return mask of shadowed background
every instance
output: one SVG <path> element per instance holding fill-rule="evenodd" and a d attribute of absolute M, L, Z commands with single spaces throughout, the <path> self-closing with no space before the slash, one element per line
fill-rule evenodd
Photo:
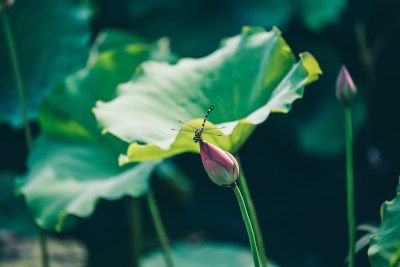
<path fill-rule="evenodd" d="M 112 28 L 128 30 L 149 41 L 165 36 L 170 39 L 172 51 L 183 57 L 202 57 L 214 51 L 222 38 L 237 34 L 243 25 L 260 26 L 269 30 L 276 25 L 295 54 L 304 51 L 312 53 L 318 61 L 324 74 L 306 89 L 303 99 L 296 101 L 288 114 L 271 114 L 267 121 L 259 126 L 239 152 L 256 208 L 264 238 L 268 256 L 282 266 L 341 266 L 346 258 L 347 236 L 343 111 L 334 94 L 335 79 L 341 64 L 346 64 L 359 90 L 353 111 L 354 131 L 354 154 L 356 223 L 380 223 L 379 211 L 382 201 L 393 199 L 398 180 L 399 114 L 396 103 L 400 96 L 397 87 L 397 64 L 400 60 L 398 49 L 400 41 L 400 1 L 329 1 L 295 0 L 241 1 L 193 1 L 171 0 L 133 1 L 123 0 L 115 2 L 98 0 L 92 2 L 92 16 L 77 12 L 82 33 L 72 48 L 69 39 L 39 40 L 44 45 L 39 46 L 26 28 L 27 22 L 21 14 L 13 25 L 20 55 L 33 132 L 36 137 L 40 131 L 35 118 L 35 111 L 42 97 L 64 76 L 84 66 L 85 56 L 81 49 L 86 49 L 102 30 Z M 195 240 L 206 238 L 211 240 L 247 244 L 248 240 L 235 198 L 229 190 L 215 186 L 208 178 L 202 166 L 199 155 L 183 154 L 173 159 L 193 184 L 189 193 L 176 193 L 164 179 L 153 179 L 157 199 L 166 228 L 172 241 L 184 239 Z M 25 162 L 27 155 L 17 102 L 10 91 L 14 90 L 12 74 L 5 45 L 4 32 L 0 30 L 1 103 L 0 114 L 3 121 L 0 125 L 0 228 L 14 231 L 24 236 L 33 236 L 35 231 L 22 202 L 13 197 L 12 179 L 26 171 Z M 128 226 L 126 201 L 101 201 L 93 216 L 79 222 L 74 230 L 57 237 L 73 237 L 81 241 L 88 249 L 88 266 L 126 266 L 131 258 L 126 233 Z M 143 251 L 149 251 L 159 246 L 145 205 L 141 202 L 143 214 Z M 65 47 L 65 56 L 48 66 L 45 59 L 38 69 L 37 61 L 24 54 L 37 55 L 44 47 Z M 47 1 L 28 1 L 26 16 L 37 7 L 46 7 Z M 54 30 L 47 23 L 50 17 L 42 16 L 32 21 L 32 25 L 48 25 L 43 31 Z M 357 266 L 369 266 L 365 248 L 357 256 Z M 67 3 L 57 16 L 72 8 Z M 62 31 L 71 25 L 67 19 Z M 80 1 L 63 1 L 76 4 Z"/>

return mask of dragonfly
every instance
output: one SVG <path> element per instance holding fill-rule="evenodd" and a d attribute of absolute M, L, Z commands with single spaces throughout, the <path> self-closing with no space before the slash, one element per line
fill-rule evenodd
<path fill-rule="evenodd" d="M 211 105 L 207 112 L 203 121 L 200 128 L 198 128 L 185 122 L 181 120 L 177 120 L 181 123 L 185 125 L 180 129 L 171 129 L 173 130 L 183 132 L 189 132 L 194 133 L 193 141 L 196 143 L 203 139 L 202 138 L 203 133 L 212 135 L 221 136 L 223 135 L 221 129 L 225 128 L 224 127 L 218 128 L 220 127 L 213 127 L 211 126 L 205 127 L 208 116 L 212 110 L 213 110 L 215 105 Z"/>

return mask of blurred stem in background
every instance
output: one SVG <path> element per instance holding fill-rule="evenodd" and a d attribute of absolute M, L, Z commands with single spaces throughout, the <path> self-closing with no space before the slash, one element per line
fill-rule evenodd
<path fill-rule="evenodd" d="M 350 105 L 344 107 L 345 113 L 346 135 L 346 149 L 347 187 L 347 208 L 348 220 L 349 242 L 349 262 L 348 266 L 353 267 L 355 259 L 355 226 L 354 203 L 354 189 L 353 166 L 353 162 L 352 139 L 352 135 L 351 112 Z"/>
<path fill-rule="evenodd" d="M 254 232 L 250 218 L 248 212 L 246 208 L 245 202 L 242 195 L 240 190 L 236 182 L 231 185 L 231 186 L 237 198 L 239 204 L 243 219 L 244 220 L 249 239 L 252 254 L 255 267 L 259 267 L 260 265 L 260 259 L 259 252 L 257 248 L 256 239 L 254 233 Z"/>
<path fill-rule="evenodd" d="M 163 224 L 161 218 L 159 211 L 152 188 L 150 186 L 146 195 L 146 197 L 150 211 L 158 237 L 160 241 L 164 256 L 165 262 L 167 267 L 174 267 L 174 264 L 172 259 L 171 250 L 169 243 L 168 237 L 167 235 Z"/>
<path fill-rule="evenodd" d="M 4 6 L 0 6 L 0 14 L 5 33 L 9 51 L 13 71 L 17 86 L 21 111 L 23 119 L 27 150 L 29 152 L 32 142 L 32 136 L 29 124 L 25 101 L 22 79 L 19 66 L 15 43 L 12 31 L 6 13 L 5 7 L 9 8 L 13 1 L 9 1 L 7 7 L 7 2 Z M 48 254 L 46 237 L 43 229 L 38 225 L 41 252 L 42 264 L 43 267 L 49 267 L 49 261 Z"/>
<path fill-rule="evenodd" d="M 12 63 L 12 68 L 17 87 L 18 91 L 19 99 L 24 126 L 26 142 L 27 147 L 29 151 L 29 149 L 32 142 L 32 137 L 26 108 L 25 101 L 22 78 L 20 71 L 16 48 L 14 41 L 13 33 L 6 14 L 6 10 L 0 10 L 2 22 L 6 36 L 7 43 L 9 51 L 11 63 Z"/>
<path fill-rule="evenodd" d="M 142 228 L 141 218 L 142 214 L 141 209 L 141 199 L 130 197 L 127 200 L 127 213 L 129 218 L 130 232 L 131 236 L 130 241 L 130 248 L 132 252 L 131 255 L 131 261 L 132 267 L 139 267 L 139 263 L 141 254 L 141 244 L 142 238 L 141 234 Z"/>
<path fill-rule="evenodd" d="M 250 221 L 253 227 L 253 230 L 255 235 L 256 243 L 263 267 L 268 267 L 268 262 L 267 257 L 265 251 L 262 235 L 254 206 L 246 180 L 239 156 L 237 153 L 235 157 L 239 165 L 240 172 L 238 181 L 239 185 L 242 190 L 242 195 L 249 215 Z"/>

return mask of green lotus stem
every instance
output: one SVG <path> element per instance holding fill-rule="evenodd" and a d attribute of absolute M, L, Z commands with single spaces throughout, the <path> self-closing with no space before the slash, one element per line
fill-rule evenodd
<path fill-rule="evenodd" d="M 345 117 L 346 139 L 346 158 L 347 180 L 347 212 L 348 220 L 349 242 L 349 260 L 348 267 L 354 267 L 355 257 L 355 229 L 354 194 L 354 189 L 353 166 L 352 131 L 351 112 L 350 105 L 344 105 L 345 113 Z"/>
<path fill-rule="evenodd" d="M 163 252 L 165 262 L 167 267 L 174 267 L 174 264 L 172 259 L 171 250 L 169 243 L 168 237 L 167 235 L 163 224 L 161 218 L 157 205 L 153 191 L 151 187 L 149 187 L 149 189 L 146 195 L 146 197 L 154 224 L 158 237 L 160 241 Z"/>
<path fill-rule="evenodd" d="M 0 10 L 0 14 L 5 33 L 11 61 L 13 72 L 17 87 L 18 91 L 19 99 L 20 106 L 23 119 L 25 136 L 26 141 L 27 151 L 29 152 L 32 142 L 32 136 L 27 113 L 24 94 L 22 78 L 21 76 L 16 48 L 13 35 L 12 30 L 7 17 L 5 10 Z M 39 241 L 41 250 L 42 266 L 45 267 L 49 267 L 49 259 L 48 254 L 46 237 L 43 229 L 38 225 L 39 233 Z"/>
<path fill-rule="evenodd" d="M 243 197 L 239 188 L 236 182 L 232 185 L 232 188 L 237 198 L 242 215 L 245 224 L 249 239 L 252 254 L 255 267 L 260 267 L 260 259 L 257 247 L 256 240 L 253 229 L 252 225 Z"/>
<path fill-rule="evenodd" d="M 131 252 L 132 250 L 131 257 L 131 264 L 135 267 L 139 266 L 139 262 L 141 254 L 141 241 L 142 239 L 141 234 L 142 230 L 141 215 L 141 199 L 130 197 L 127 200 L 127 213 L 129 218 L 130 232 L 131 237 L 130 240 Z"/>
<path fill-rule="evenodd" d="M 256 240 L 257 247 L 258 249 L 262 264 L 264 267 L 268 267 L 268 263 L 261 231 L 258 221 L 255 209 L 246 180 L 240 160 L 239 155 L 236 153 L 235 157 L 239 165 L 240 172 L 238 180 L 239 185 L 242 190 L 243 196 L 249 215 L 251 223 L 252 224 Z"/>
<path fill-rule="evenodd" d="M 39 239 L 41 251 L 42 266 L 45 267 L 49 267 L 49 259 L 47 245 L 47 241 L 46 236 L 44 230 L 40 227 L 38 225 L 39 235 Z"/>

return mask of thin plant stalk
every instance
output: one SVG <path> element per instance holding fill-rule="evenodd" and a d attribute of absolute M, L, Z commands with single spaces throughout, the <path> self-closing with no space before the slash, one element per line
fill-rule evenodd
<path fill-rule="evenodd" d="M 344 110 L 345 108 L 345 117 L 346 139 L 346 161 L 347 183 L 347 211 L 348 221 L 349 243 L 349 260 L 348 267 L 354 267 L 355 257 L 355 223 L 354 200 L 354 189 L 353 166 L 353 152 L 352 135 L 352 131 L 351 112 L 350 105 L 345 105 Z"/>
<path fill-rule="evenodd" d="M 44 231 L 39 225 L 38 227 L 39 233 L 40 249 L 41 253 L 42 265 L 44 267 L 48 267 L 50 266 L 49 261 L 49 256 L 47 246 L 47 239 Z"/>
<path fill-rule="evenodd" d="M 153 191 L 151 187 L 149 187 L 149 189 L 146 195 L 146 197 L 151 215 L 158 237 L 160 241 L 163 252 L 165 262 L 167 267 L 174 267 L 174 263 L 173 263 L 170 245 L 167 234 L 166 233 L 159 211 Z"/>
<path fill-rule="evenodd" d="M 260 259 L 257 247 L 256 240 L 253 229 L 252 225 L 243 197 L 239 188 L 235 182 L 232 186 L 232 188 L 237 198 L 242 215 L 245 224 L 249 239 L 252 254 L 255 267 L 260 267 Z"/>
<path fill-rule="evenodd" d="M 16 48 L 12 31 L 9 21 L 5 12 L 5 10 L 0 10 L 1 17 L 4 28 L 5 33 L 9 51 L 11 63 L 12 63 L 12 68 L 18 91 L 19 99 L 20 106 L 23 120 L 26 142 L 29 151 L 30 146 L 32 142 L 32 137 L 27 114 L 24 95 L 23 84 L 19 66 L 18 56 L 17 55 Z"/>
<path fill-rule="evenodd" d="M 242 190 L 243 198 L 245 202 L 254 232 L 258 249 L 262 264 L 264 267 L 268 267 L 268 262 L 266 254 L 262 235 L 255 209 L 246 180 L 240 160 L 239 155 L 236 153 L 235 157 L 239 165 L 240 172 L 238 180 L 239 185 Z"/>
<path fill-rule="evenodd" d="M 131 238 L 130 239 L 131 243 L 130 244 L 132 253 L 131 254 L 131 263 L 133 267 L 138 267 L 141 253 L 141 241 L 142 239 L 141 234 L 142 230 L 141 211 L 141 199 L 137 198 L 129 197 L 127 200 L 127 213 L 129 217 Z"/>
<path fill-rule="evenodd" d="M 16 48 L 12 31 L 9 21 L 5 12 L 5 10 L 0 10 L 0 14 L 6 37 L 8 47 L 9 51 L 12 68 L 18 91 L 19 99 L 24 126 L 25 137 L 26 141 L 27 151 L 29 152 L 32 142 L 32 136 L 27 113 L 24 94 L 22 78 L 20 71 L 18 58 Z M 38 225 L 39 233 L 39 240 L 41 252 L 42 266 L 45 267 L 49 267 L 49 259 L 48 254 L 46 237 L 43 229 Z"/>

